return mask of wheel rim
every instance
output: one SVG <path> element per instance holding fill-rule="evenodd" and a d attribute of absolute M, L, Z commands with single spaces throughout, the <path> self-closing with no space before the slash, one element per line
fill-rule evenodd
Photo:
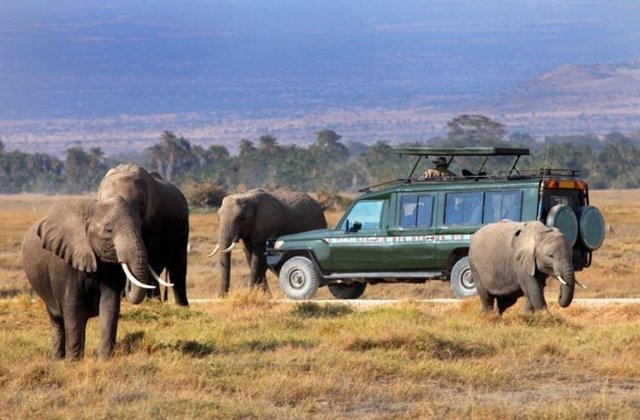
<path fill-rule="evenodd" d="M 305 277 L 304 273 L 300 270 L 299 269 L 295 269 L 290 273 L 288 277 L 288 281 L 292 288 L 297 289 L 301 289 L 305 284 Z"/>
<path fill-rule="evenodd" d="M 472 277 L 470 268 L 467 268 L 461 273 L 460 278 L 460 282 L 462 286 L 466 289 L 475 289 L 475 282 Z"/>

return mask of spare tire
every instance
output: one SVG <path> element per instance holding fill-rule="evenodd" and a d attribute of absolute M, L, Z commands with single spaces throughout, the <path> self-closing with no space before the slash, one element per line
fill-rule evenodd
<path fill-rule="evenodd" d="M 605 236 L 605 226 L 604 219 L 600 211 L 596 207 L 590 206 L 583 206 L 579 212 L 579 227 L 580 243 L 588 250 L 593 251 L 601 247 Z"/>
<path fill-rule="evenodd" d="M 571 207 L 559 204 L 553 207 L 552 207 L 547 216 L 546 221 L 546 225 L 549 227 L 553 227 L 558 228 L 565 237 L 570 246 L 574 246 L 578 237 L 578 220 L 575 213 Z"/>

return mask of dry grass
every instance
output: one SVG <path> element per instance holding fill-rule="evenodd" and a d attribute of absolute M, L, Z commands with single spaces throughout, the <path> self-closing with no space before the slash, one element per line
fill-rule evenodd
<path fill-rule="evenodd" d="M 640 190 L 618 190 L 592 192 L 591 202 L 603 211 L 607 223 L 613 226 L 614 232 L 605 239 L 604 246 L 594 254 L 593 266 L 577 274 L 581 282 L 588 285 L 588 290 L 577 289 L 577 297 L 640 297 L 640 289 L 637 285 L 635 264 L 640 258 Z M 30 289 L 22 272 L 19 250 L 22 235 L 28 226 L 45 212 L 52 200 L 63 200 L 69 197 L 50 197 L 35 195 L 18 195 L 14 196 L 0 196 L 0 271 L 3 281 L 0 285 L 0 295 L 10 295 Z M 192 251 L 189 255 L 188 278 L 188 293 L 190 298 L 211 298 L 216 296 L 220 283 L 216 260 L 207 257 L 217 241 L 218 219 L 216 214 L 196 212 L 190 216 L 191 229 L 190 236 Z M 418 299 L 440 297 L 454 297 L 447 283 L 437 281 L 419 285 L 397 284 L 369 286 L 362 298 L 377 298 Z M 232 291 L 243 290 L 246 286 L 249 272 L 240 246 L 232 253 Z M 284 298 L 278 287 L 277 277 L 268 272 L 270 289 L 275 298 Z M 556 282 L 549 282 L 548 300 L 556 300 L 557 290 Z M 342 214 L 336 212 L 327 213 L 328 224 L 333 227 Z M 332 298 L 324 287 L 318 294 L 318 298 Z"/>
<path fill-rule="evenodd" d="M 151 301 L 139 306 L 123 305 L 116 356 L 103 362 L 95 357 L 98 335 L 95 319 L 89 323 L 86 360 L 76 363 L 49 360 L 50 339 L 48 322 L 42 302 L 29 296 L 19 257 L 19 245 L 24 229 L 44 211 L 50 198 L 35 196 L 0 197 L 0 302 L 0 410 L 15 417 L 79 418 L 195 418 L 343 418 L 350 417 L 373 418 L 497 418 L 638 418 L 640 414 L 640 305 L 625 305 L 591 308 L 575 305 L 563 310 L 552 304 L 550 314 L 525 315 L 515 308 L 502 317 L 480 316 L 477 298 L 452 306 L 413 303 L 412 298 L 452 296 L 446 284 L 375 286 L 368 289 L 364 297 L 394 297 L 404 300 L 395 305 L 356 312 L 348 306 L 327 306 L 310 303 L 293 305 L 275 303 L 262 295 L 245 291 L 247 272 L 241 252 L 235 253 L 231 298 L 186 309 Z M 639 296 L 634 273 L 639 251 L 640 192 L 593 192 L 591 201 L 603 210 L 608 223 L 614 224 L 615 232 L 595 256 L 593 266 L 579 275 L 590 289 L 577 291 L 577 296 Z M 213 297 L 219 285 L 214 263 L 206 257 L 217 232 L 217 216 L 210 214 L 192 214 L 189 297 Z M 269 277 L 274 297 L 281 297 L 275 277 Z M 550 290 L 549 302 L 555 301 L 555 290 Z M 328 215 L 335 222 L 337 214 Z"/>

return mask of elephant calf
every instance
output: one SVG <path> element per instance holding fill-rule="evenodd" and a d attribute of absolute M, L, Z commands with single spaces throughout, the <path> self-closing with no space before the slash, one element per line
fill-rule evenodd
<path fill-rule="evenodd" d="M 28 229 L 22 243 L 22 254 L 24 269 L 29 282 L 46 306 L 53 332 L 53 355 L 57 358 L 67 357 L 78 359 L 84 356 L 85 330 L 88 319 L 99 315 L 100 340 L 99 353 L 103 358 L 112 354 L 115 343 L 121 296 L 127 278 L 139 287 L 154 288 L 146 284 L 150 272 L 145 248 L 135 221 L 128 216 L 128 204 L 120 197 L 99 202 L 94 199 L 81 199 L 55 204 L 42 219 Z"/>
<path fill-rule="evenodd" d="M 525 222 L 502 221 L 484 226 L 472 236 L 469 251 L 470 268 L 484 311 L 489 311 L 497 302 L 497 311 L 500 315 L 508 308 L 515 304 L 519 297 L 526 296 L 525 311 L 529 312 L 542 310 L 548 308 L 543 294 L 548 275 L 557 278 L 560 283 L 559 305 L 563 307 L 569 306 L 573 298 L 576 281 L 572 259 L 572 249 L 560 231 L 555 228 L 549 228 L 539 221 Z"/>

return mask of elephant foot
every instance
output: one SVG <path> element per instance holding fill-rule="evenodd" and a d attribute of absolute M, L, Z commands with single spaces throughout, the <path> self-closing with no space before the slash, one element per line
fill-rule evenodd
<path fill-rule="evenodd" d="M 514 297 L 501 297 L 497 298 L 497 310 L 499 314 L 502 314 L 507 309 L 512 306 L 517 302 L 518 298 Z"/>

